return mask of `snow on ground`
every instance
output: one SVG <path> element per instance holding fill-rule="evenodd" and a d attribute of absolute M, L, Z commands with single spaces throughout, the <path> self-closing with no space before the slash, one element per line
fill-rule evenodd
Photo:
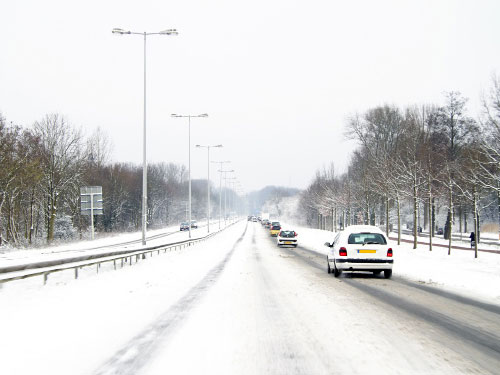
<path fill-rule="evenodd" d="M 65 375 L 90 374 L 132 337 L 143 330 L 147 322 L 152 322 L 164 311 L 184 295 L 206 275 L 206 270 L 212 268 L 222 260 L 242 232 L 246 223 L 242 222 L 228 228 L 208 240 L 182 250 L 154 256 L 114 271 L 111 264 L 105 265 L 96 274 L 96 269 L 92 267 L 82 269 L 78 280 L 74 280 L 72 271 L 58 273 L 50 276 L 47 286 L 43 286 L 40 278 L 36 277 L 4 284 L 0 291 L 0 349 L 2 373 L 12 375 L 37 374 Z"/>
<path fill-rule="evenodd" d="M 441 287 L 453 292 L 484 300 L 491 303 L 500 304 L 500 254 L 479 252 L 477 260 L 474 256 L 474 252 L 452 249 L 451 255 L 447 255 L 448 249 L 441 247 L 433 247 L 433 251 L 429 252 L 428 245 L 418 245 L 417 249 L 413 249 L 413 244 L 403 242 L 399 247 L 396 241 L 390 241 L 394 250 L 394 262 L 393 275 L 419 282 Z M 329 249 L 323 245 L 326 241 L 332 242 L 335 234 L 334 232 L 291 225 L 284 223 L 283 229 L 292 229 L 298 232 L 300 245 L 320 253 L 326 255 Z M 481 244 L 478 248 L 494 248 L 498 250 L 498 246 L 485 246 Z M 442 238 L 432 241 L 447 244 Z M 419 237 L 419 241 L 429 241 L 424 237 Z M 397 237 L 396 233 L 391 233 L 391 237 Z M 402 238 L 413 238 L 407 235 Z"/>

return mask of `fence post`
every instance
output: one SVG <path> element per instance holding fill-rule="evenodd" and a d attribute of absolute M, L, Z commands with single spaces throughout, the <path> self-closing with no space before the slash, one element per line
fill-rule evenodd
<path fill-rule="evenodd" d="M 48 277 L 48 273 L 44 273 L 43 276 L 43 285 L 46 285 Z"/>
<path fill-rule="evenodd" d="M 78 267 L 75 267 L 74 272 L 74 278 L 77 279 L 78 279 Z"/>

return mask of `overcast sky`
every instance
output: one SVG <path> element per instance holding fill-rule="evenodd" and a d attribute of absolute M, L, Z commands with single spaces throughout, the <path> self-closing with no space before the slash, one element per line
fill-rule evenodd
<path fill-rule="evenodd" d="M 469 98 L 470 115 L 477 115 L 481 90 L 487 89 L 493 72 L 500 73 L 500 1 L 390 0 L 383 1 L 211 0 L 130 1 L 6 0 L 0 6 L 0 111 L 7 120 L 27 127 L 48 113 L 62 113 L 73 124 L 90 132 L 100 126 L 113 141 L 113 161 L 142 162 L 143 72 L 143 39 L 136 35 L 115 36 L 110 31 L 115 27 L 141 32 L 154 32 L 177 27 L 180 36 L 149 36 L 147 43 L 147 95 L 148 161 L 188 162 L 187 120 L 170 118 L 171 113 L 189 114 L 208 113 L 210 118 L 192 119 L 192 144 L 223 144 L 225 148 L 211 152 L 213 160 L 230 160 L 246 192 L 271 184 L 305 188 L 317 169 L 334 162 L 340 172 L 346 165 L 353 145 L 344 140 L 343 129 L 347 116 L 384 103 L 404 105 L 442 102 L 443 91 L 458 90 Z M 206 179 L 206 152 L 192 147 L 192 177 Z"/>

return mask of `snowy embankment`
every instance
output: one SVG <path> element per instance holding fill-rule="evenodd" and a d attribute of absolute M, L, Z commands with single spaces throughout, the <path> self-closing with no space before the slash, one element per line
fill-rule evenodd
<path fill-rule="evenodd" d="M 440 287 L 456 293 L 481 299 L 491 303 L 500 304 L 500 255 L 483 252 L 479 252 L 477 260 L 474 256 L 474 251 L 452 250 L 451 255 L 447 255 L 448 249 L 441 247 L 434 247 L 431 253 L 426 245 L 418 245 L 417 249 L 413 249 L 413 245 L 408 243 L 402 243 L 399 247 L 396 241 L 390 241 L 394 251 L 394 264 L 393 275 L 422 283 Z M 284 228 L 290 228 L 298 232 L 300 245 L 325 255 L 329 249 L 323 245 L 326 241 L 333 241 L 335 233 L 329 231 L 284 224 Z M 421 237 L 418 241 L 428 241 L 428 238 Z M 445 243 L 445 240 L 438 240 L 439 243 Z M 391 237 L 397 236 L 391 233 Z M 498 249 L 498 247 L 487 247 Z"/>
<path fill-rule="evenodd" d="M 41 248 L 12 250 L 0 254 L 0 268 L 5 267 L 16 266 L 48 261 L 74 258 L 79 256 L 109 253 L 113 252 L 139 250 L 149 247 L 186 240 L 190 239 L 188 231 L 179 232 L 179 225 L 177 225 L 155 230 L 151 230 L 147 232 L 147 245 L 141 245 L 142 232 L 127 233 L 123 233 L 91 241 L 86 240 L 55 246 L 49 246 Z M 199 228 L 192 230 L 192 240 L 207 235 L 206 222 L 199 222 Z M 211 232 L 218 230 L 218 223 L 211 222 Z"/>

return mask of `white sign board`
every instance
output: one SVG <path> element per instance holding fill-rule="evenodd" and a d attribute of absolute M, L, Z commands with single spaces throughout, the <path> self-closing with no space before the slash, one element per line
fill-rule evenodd
<path fill-rule="evenodd" d="M 102 187 L 100 186 L 89 186 L 80 188 L 81 208 L 81 215 L 91 215 L 91 213 L 94 215 L 103 215 L 103 210 Z"/>

